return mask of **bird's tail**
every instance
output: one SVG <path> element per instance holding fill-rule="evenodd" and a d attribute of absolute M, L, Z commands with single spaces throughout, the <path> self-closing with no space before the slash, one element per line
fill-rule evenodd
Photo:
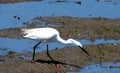
<path fill-rule="evenodd" d="M 25 28 L 21 29 L 21 30 L 23 34 L 27 34 L 32 32 L 31 29 L 28 28 Z"/>

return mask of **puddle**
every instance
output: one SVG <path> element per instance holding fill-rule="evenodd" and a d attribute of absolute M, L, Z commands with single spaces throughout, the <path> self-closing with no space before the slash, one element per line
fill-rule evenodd
<path fill-rule="evenodd" d="M 96 64 L 92 64 L 88 66 L 83 68 L 82 70 L 81 68 L 79 72 L 66 72 L 69 73 L 120 73 L 120 63 L 103 63 L 102 65 Z"/>
<path fill-rule="evenodd" d="M 27 39 L 18 39 L 4 38 L 0 38 L 0 41 L 3 41 L 1 42 L 0 43 L 0 54 L 5 54 L 9 52 L 9 51 L 20 52 L 18 53 L 27 52 L 32 52 L 33 48 L 33 46 L 38 42 L 36 41 L 35 41 Z M 80 43 L 84 45 L 94 44 L 98 44 L 111 43 L 120 43 L 120 40 L 116 40 L 112 39 L 108 40 L 101 39 L 97 39 L 93 42 L 92 42 L 89 40 L 83 39 L 78 41 L 82 42 Z M 53 50 L 57 48 L 60 49 L 58 48 L 62 48 L 66 46 L 67 45 L 65 45 L 58 43 L 53 42 L 49 43 L 49 50 Z M 38 48 L 38 49 L 35 50 L 39 52 L 46 50 L 46 43 L 41 43 Z"/>
<path fill-rule="evenodd" d="M 119 0 L 115 1 L 107 2 L 103 0 L 98 1 L 96 0 L 83 0 L 81 1 L 81 5 L 79 4 L 74 3 L 78 1 L 78 0 L 63 2 L 55 2 L 47 0 L 43 0 L 45 1 L 31 2 L 24 2 L 9 4 L 0 4 L 0 25 L 1 25 L 0 29 L 8 28 L 13 27 L 22 27 L 25 25 L 22 23 L 27 22 L 33 21 L 30 19 L 32 19 L 39 16 L 44 16 L 42 17 L 49 16 L 66 16 L 79 17 L 86 18 L 97 17 L 114 18 L 120 18 L 120 8 L 119 10 L 120 6 L 120 2 Z M 116 1 L 116 5 L 115 3 Z"/>

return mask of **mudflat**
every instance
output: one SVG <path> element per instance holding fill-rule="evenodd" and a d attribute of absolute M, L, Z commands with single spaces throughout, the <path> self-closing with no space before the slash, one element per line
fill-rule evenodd
<path fill-rule="evenodd" d="M 32 57 L 32 53 L 29 53 L 27 52 L 23 54 L 24 53 L 18 53 L 10 51 L 5 55 L 0 55 L 0 62 L 2 62 L 0 65 L 0 73 L 45 73 L 49 72 L 54 73 L 63 73 L 69 71 L 77 71 L 83 67 L 88 65 L 92 63 L 98 63 L 100 64 L 106 62 L 112 62 L 117 63 L 115 62 L 120 62 L 120 56 L 119 58 L 120 52 L 120 44 L 100 44 L 96 45 L 92 44 L 93 45 L 84 45 L 83 47 L 87 50 L 90 55 L 90 56 L 87 55 L 77 47 L 66 47 L 61 49 L 57 49 L 49 51 L 49 56 L 47 55 L 46 50 L 42 52 L 37 52 L 36 55 L 36 61 L 40 62 L 40 64 L 32 63 L 24 58 L 25 57 L 21 57 L 21 55 Z M 88 39 L 94 42 L 95 39 L 101 39 L 99 38 L 108 39 L 119 39 L 120 33 L 120 19 L 99 18 L 82 18 L 74 17 L 60 16 L 58 17 L 37 17 L 32 19 L 36 21 L 34 21 L 30 23 L 26 23 L 26 22 L 23 23 L 24 27 L 10 28 L 1 29 L 0 32 L 0 37 L 7 38 L 22 38 L 23 35 L 21 31 L 21 28 L 31 28 L 46 27 L 50 24 L 55 24 L 56 26 L 48 26 L 50 27 L 56 28 L 60 32 L 60 36 L 64 39 L 72 38 L 77 39 Z M 0 2 L 3 3 L 13 3 L 17 1 L 20 2 L 24 0 L 1 0 Z M 43 21 L 45 22 L 45 26 L 40 26 L 43 24 L 39 21 Z M 55 66 L 55 64 L 60 64 L 59 68 Z M 52 57 L 52 61 L 51 59 Z"/>
<path fill-rule="evenodd" d="M 31 63 L 23 58 L 17 58 L 14 56 L 19 56 L 15 54 L 14 53 L 8 53 L 2 61 L 4 61 L 4 63 L 0 65 L 0 72 L 4 73 L 8 72 L 11 73 L 16 72 L 23 73 L 27 73 L 52 72 L 60 72 L 73 71 L 77 71 L 81 68 L 92 63 L 112 62 L 119 62 L 120 60 L 119 56 L 120 54 L 120 44 L 100 44 L 98 45 L 89 45 L 83 46 L 90 54 L 90 56 L 88 56 L 78 48 L 76 47 L 66 47 L 62 49 L 53 50 L 49 52 L 49 54 L 52 58 L 53 60 L 49 59 L 51 58 L 47 56 L 46 51 L 40 52 L 38 52 L 36 56 L 39 57 L 35 60 L 41 62 L 40 64 Z M 120 30 L 120 19 L 116 19 L 98 18 L 83 18 L 67 17 L 64 16 L 60 17 L 37 17 L 33 19 L 39 21 L 43 20 L 46 22 L 46 26 L 49 24 L 56 24 L 61 26 L 52 26 L 52 27 L 57 29 L 60 33 L 62 38 L 66 39 L 70 38 L 79 39 L 89 39 L 92 41 L 99 38 L 110 39 L 119 39 L 120 33 L 119 28 Z M 8 29 L 4 29 L 0 30 L 0 35 L 1 37 L 14 38 L 22 38 L 23 35 L 22 35 L 20 30 L 21 28 L 6 28 Z M 25 28 L 34 28 L 39 25 L 37 22 L 33 22 L 29 24 L 24 25 L 27 27 L 22 27 Z M 60 67 L 56 67 L 55 64 L 57 63 L 61 65 Z M 32 56 L 31 52 L 28 56 Z M 13 57 L 11 59 L 11 54 L 12 54 Z M 40 27 L 42 26 L 38 26 Z M 26 57 L 26 54 L 25 55 Z"/>

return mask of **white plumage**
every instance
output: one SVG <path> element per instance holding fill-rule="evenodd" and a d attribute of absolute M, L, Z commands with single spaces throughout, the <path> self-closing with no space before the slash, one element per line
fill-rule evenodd
<path fill-rule="evenodd" d="M 56 29 L 48 27 L 43 27 L 45 28 L 40 28 L 26 29 L 22 29 L 23 33 L 25 36 L 23 36 L 23 37 L 31 39 L 36 40 L 40 42 L 48 42 L 52 41 L 57 42 L 64 44 L 72 44 L 76 46 L 79 46 L 85 53 L 89 55 L 87 52 L 88 51 L 85 51 L 82 47 L 81 43 L 73 39 L 64 40 L 61 38 L 59 33 Z M 33 59 L 34 61 L 34 55 L 36 46 L 38 45 L 41 43 L 39 43 L 34 46 Z"/>

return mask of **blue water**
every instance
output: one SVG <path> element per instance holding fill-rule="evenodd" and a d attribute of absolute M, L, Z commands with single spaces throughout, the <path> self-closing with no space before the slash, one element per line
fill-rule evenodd
<path fill-rule="evenodd" d="M 0 4 L 0 29 L 12 27 L 24 27 L 23 22 L 30 22 L 34 20 L 31 20 L 35 17 L 42 16 L 68 16 L 77 17 L 86 18 L 97 17 L 114 18 L 120 18 L 120 1 L 118 0 L 114 0 L 111 2 L 106 2 L 106 0 L 101 0 L 98 2 L 95 0 L 81 0 L 81 5 L 73 3 L 80 0 L 67 0 L 67 2 L 57 2 L 50 0 L 42 0 L 44 1 L 32 2 L 24 2 L 9 4 Z M 15 16 L 20 17 L 20 20 L 19 20 L 16 18 L 13 17 Z M 116 5 L 115 3 L 116 1 Z"/>
<path fill-rule="evenodd" d="M 0 38 L 0 42 L 1 40 L 0 45 L 0 54 L 4 54 L 8 52 L 9 51 L 13 51 L 21 53 L 22 52 L 29 52 L 27 51 L 32 52 L 33 48 L 33 46 L 37 43 L 39 42 L 27 39 L 18 39 L 4 38 Z M 81 42 L 82 45 L 97 44 L 113 43 L 120 43 L 120 40 L 116 40 L 112 39 L 108 40 L 101 39 L 97 39 L 93 42 L 89 41 L 91 40 L 82 39 L 78 41 Z M 59 43 L 53 42 L 47 44 L 49 44 L 49 50 L 53 50 L 57 48 L 59 49 L 67 46 L 74 46 L 72 45 L 64 45 Z M 35 51 L 40 52 L 46 50 L 46 43 L 41 43 L 43 44 L 40 44 L 38 49 Z"/>
<path fill-rule="evenodd" d="M 69 73 L 120 73 L 120 69 L 119 66 L 120 68 L 120 63 L 114 63 L 116 64 L 110 63 L 103 63 L 103 65 L 102 66 L 98 64 L 92 64 L 83 68 L 82 70 L 81 68 L 79 72 L 66 72 Z M 111 65 L 113 68 L 110 68 Z"/>

